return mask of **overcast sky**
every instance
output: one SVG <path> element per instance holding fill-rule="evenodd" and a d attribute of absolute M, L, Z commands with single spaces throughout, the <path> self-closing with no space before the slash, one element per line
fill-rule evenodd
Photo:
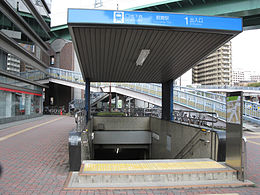
<path fill-rule="evenodd" d="M 243 32 L 234 38 L 232 40 L 232 64 L 233 70 L 239 69 L 256 71 L 260 73 L 260 30 L 249 30 Z M 95 0 L 52 0 L 52 5 L 51 9 L 52 13 L 51 15 L 52 19 L 52 26 L 58 26 L 56 25 L 66 24 L 67 20 L 67 8 L 93 8 Z M 122 0 L 103 0 L 103 5 L 102 9 L 117 9 L 117 4 L 119 5 L 119 9 L 123 10 L 132 7 L 134 7 L 160 1 L 158 0 L 128 0 L 130 1 Z M 184 76 L 183 80 L 187 80 L 188 83 L 191 82 L 191 73 L 189 73 Z"/>

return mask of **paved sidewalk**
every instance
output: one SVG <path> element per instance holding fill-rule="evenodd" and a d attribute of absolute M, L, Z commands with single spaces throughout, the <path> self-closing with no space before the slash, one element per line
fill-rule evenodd
<path fill-rule="evenodd" d="M 4 169 L 3 174 L 0 180 L 0 194 L 97 194 L 102 195 L 117 194 L 135 194 L 139 195 L 166 194 L 217 194 L 226 193 L 249 194 L 260 194 L 260 132 L 245 132 L 248 139 L 247 147 L 248 151 L 248 179 L 256 183 L 256 187 L 236 188 L 218 188 L 182 190 L 167 189 L 137 190 L 119 190 L 75 191 L 67 191 L 62 189 L 68 174 L 68 133 L 75 127 L 74 118 L 65 116 L 47 116 L 33 121 L 4 129 L 0 130 L 0 162 Z"/>
<path fill-rule="evenodd" d="M 18 121 L 11 122 L 2 124 L 0 124 L 0 132 L 3 128 L 4 129 L 20 125 L 25 123 L 29 123 L 35 121 L 46 118 L 47 117 L 51 117 L 51 115 L 44 115 L 42 116 L 29 119 L 22 120 Z"/>

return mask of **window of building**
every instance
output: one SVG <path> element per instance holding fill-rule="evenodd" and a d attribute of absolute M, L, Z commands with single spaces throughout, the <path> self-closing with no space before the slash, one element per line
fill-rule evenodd
<path fill-rule="evenodd" d="M 54 65 L 55 64 L 55 60 L 54 56 L 50 56 L 50 65 Z"/>

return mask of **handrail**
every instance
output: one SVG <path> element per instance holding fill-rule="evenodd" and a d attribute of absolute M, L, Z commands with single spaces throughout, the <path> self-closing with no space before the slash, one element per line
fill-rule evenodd
<path fill-rule="evenodd" d="M 206 143 L 210 143 L 210 141 L 209 140 L 205 140 L 200 138 L 201 139 L 199 139 L 193 144 L 191 146 L 187 152 L 182 155 L 182 159 L 183 158 L 189 153 L 190 153 L 191 150 L 195 148 L 194 147 L 199 143 L 202 142 Z"/>
<path fill-rule="evenodd" d="M 198 143 L 193 144 L 192 144 L 196 138 L 200 135 L 201 131 L 198 131 L 187 143 L 181 150 L 182 151 L 178 152 L 177 156 L 176 154 L 174 158 L 176 159 L 180 159 L 184 157 L 187 153 L 187 152 L 184 152 L 188 149 L 189 149 L 188 151 L 189 153 L 190 149 L 190 148 L 194 148 L 192 147 Z M 198 142 L 198 140 L 196 141 Z"/>
<path fill-rule="evenodd" d="M 78 132 L 81 132 L 85 130 L 86 124 L 86 112 L 85 110 L 81 110 L 77 112 L 76 112 L 75 116 L 76 128 L 75 130 Z"/>
<path fill-rule="evenodd" d="M 246 137 L 243 136 L 242 139 L 242 153 L 241 158 L 242 156 L 241 163 L 241 169 L 240 178 L 243 182 L 244 181 L 247 179 L 246 171 L 247 173 L 247 149 L 246 144 L 247 142 Z"/>
<path fill-rule="evenodd" d="M 202 85 L 200 86 L 196 86 L 197 89 L 228 89 L 243 90 L 260 90 L 260 87 L 253 87 L 237 86 L 228 86 L 212 85 Z"/>

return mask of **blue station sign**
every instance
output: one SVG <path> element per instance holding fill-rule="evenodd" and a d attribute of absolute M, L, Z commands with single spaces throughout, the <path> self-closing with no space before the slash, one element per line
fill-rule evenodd
<path fill-rule="evenodd" d="M 82 9 L 68 9 L 68 23 L 105 24 L 122 24 L 129 25 L 152 26 L 163 26 L 168 27 L 187 28 L 210 29 L 219 30 L 238 31 L 242 31 L 242 19 L 240 18 L 219 17 L 182 14 L 169 13 L 155 12 L 116 11 L 110 10 L 104 10 Z"/>

